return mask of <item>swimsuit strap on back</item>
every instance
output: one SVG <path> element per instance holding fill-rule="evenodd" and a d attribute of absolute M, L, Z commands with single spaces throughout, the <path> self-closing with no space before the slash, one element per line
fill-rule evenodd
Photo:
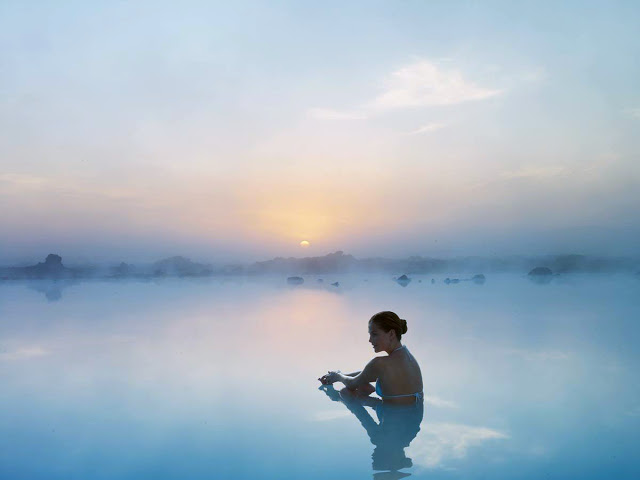
<path fill-rule="evenodd" d="M 410 394 L 390 395 L 383 395 L 380 388 L 379 384 L 379 380 L 377 380 L 376 383 L 376 393 L 383 399 L 397 398 L 406 397 L 415 397 L 416 401 L 423 399 L 424 395 L 422 391 Z"/>

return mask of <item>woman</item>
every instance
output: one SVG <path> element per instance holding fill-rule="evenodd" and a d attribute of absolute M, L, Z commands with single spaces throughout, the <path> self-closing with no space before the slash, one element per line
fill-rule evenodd
<path fill-rule="evenodd" d="M 372 345 L 375 352 L 387 351 L 388 357 L 374 357 L 361 372 L 354 372 L 346 375 L 338 371 L 331 371 L 319 378 L 323 385 L 328 385 L 341 381 L 346 387 L 341 393 L 348 395 L 368 396 L 375 391 L 385 403 L 400 404 L 410 404 L 422 401 L 423 397 L 423 385 L 420 367 L 415 359 L 405 346 L 401 345 L 401 335 L 407 332 L 407 321 L 399 318 L 394 312 L 384 311 L 373 315 L 369 321 L 369 341 Z M 376 382 L 375 389 L 369 382 Z"/>

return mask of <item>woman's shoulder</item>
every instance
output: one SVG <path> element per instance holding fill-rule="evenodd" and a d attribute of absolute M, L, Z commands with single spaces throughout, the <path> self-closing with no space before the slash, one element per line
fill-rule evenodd
<path fill-rule="evenodd" d="M 386 369 L 383 362 L 380 361 L 383 360 L 383 357 L 373 357 L 366 365 L 361 373 L 362 377 L 370 379 L 366 381 L 373 381 L 381 376 L 381 375 Z"/>
<path fill-rule="evenodd" d="M 372 359 L 370 363 L 378 370 L 383 370 L 389 365 L 390 359 L 388 356 L 377 356 Z"/>
<path fill-rule="evenodd" d="M 374 357 L 368 362 L 367 367 L 370 367 L 374 369 L 379 370 L 384 367 L 387 363 L 389 357 L 377 356 L 375 357 Z"/>

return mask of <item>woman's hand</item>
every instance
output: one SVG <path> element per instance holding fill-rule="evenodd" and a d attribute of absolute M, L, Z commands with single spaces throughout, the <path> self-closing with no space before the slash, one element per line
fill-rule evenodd
<path fill-rule="evenodd" d="M 341 372 L 339 370 L 337 371 L 328 371 L 328 373 L 324 375 L 317 379 L 324 385 L 330 385 L 336 382 L 337 381 L 339 381 Z"/>

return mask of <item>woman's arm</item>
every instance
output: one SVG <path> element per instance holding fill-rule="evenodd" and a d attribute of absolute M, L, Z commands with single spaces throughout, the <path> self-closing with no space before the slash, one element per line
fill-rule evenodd
<path fill-rule="evenodd" d="M 361 372 L 353 372 L 356 374 L 346 375 L 338 371 L 330 372 L 325 376 L 328 383 L 341 382 L 349 389 L 354 389 L 366 383 L 374 382 L 378 379 L 379 373 L 379 367 L 380 357 L 375 357 L 369 362 Z"/>
<path fill-rule="evenodd" d="M 333 372 L 329 371 L 328 373 L 324 375 L 317 379 L 324 385 L 328 385 L 333 384 L 333 383 L 338 380 L 333 380 L 329 381 L 329 375 Z M 350 377 L 354 377 L 360 374 L 362 372 L 360 371 L 356 371 L 358 372 L 354 372 L 347 374 L 343 374 Z M 339 370 L 334 372 L 332 373 L 341 373 Z"/>

